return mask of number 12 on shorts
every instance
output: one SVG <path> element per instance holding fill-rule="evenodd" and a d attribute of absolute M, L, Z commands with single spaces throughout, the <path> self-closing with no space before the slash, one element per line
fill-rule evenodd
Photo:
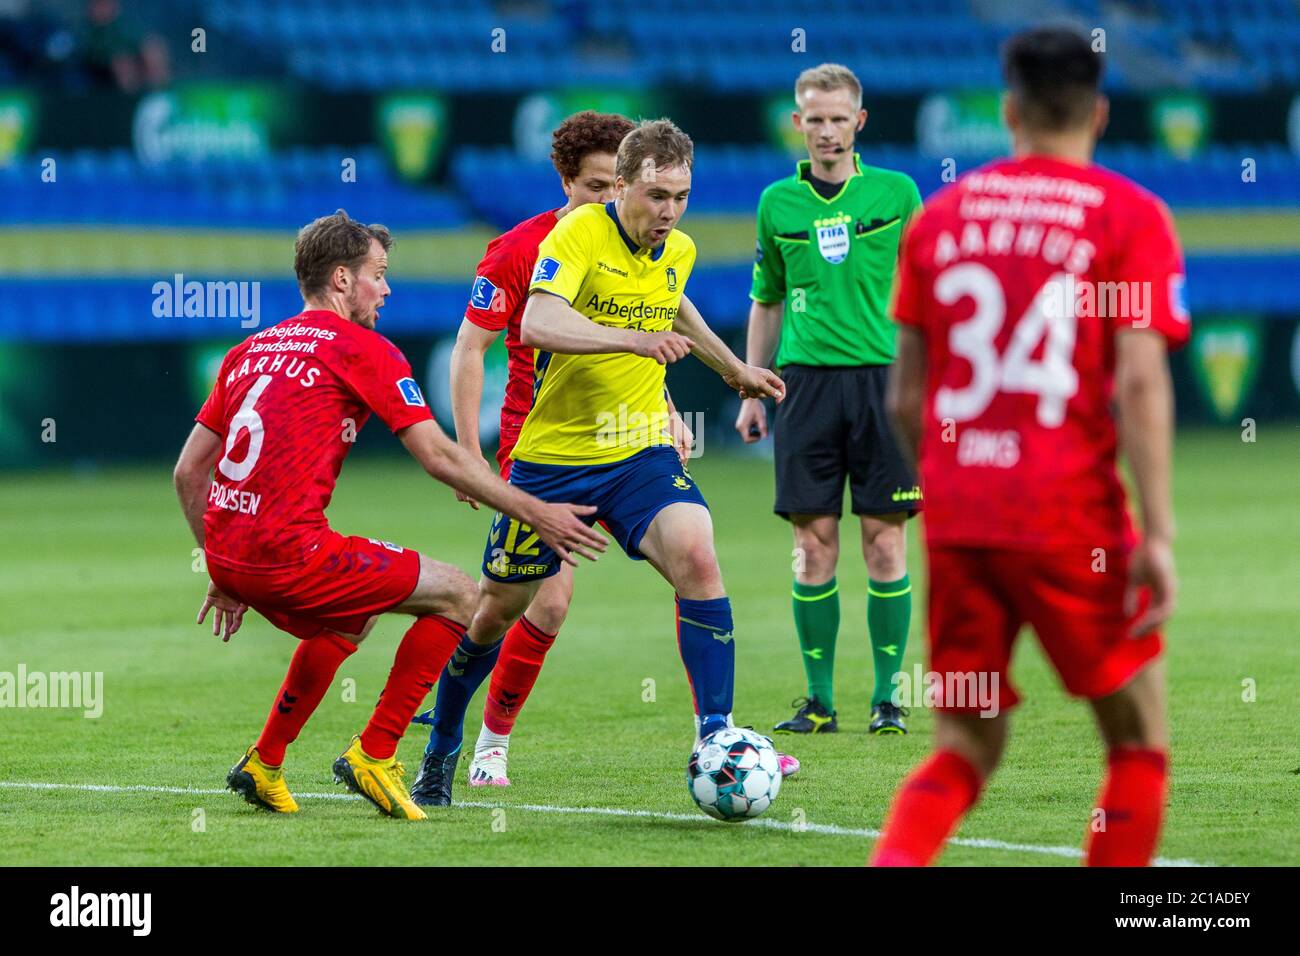
<path fill-rule="evenodd" d="M 521 557 L 536 557 L 541 555 L 537 545 L 539 539 L 537 534 L 533 533 L 529 525 L 521 523 L 517 519 L 509 518 L 504 546 L 502 550 L 506 553 Z M 518 540 L 521 533 L 525 535 L 522 540 Z M 499 520 L 507 516 L 501 515 Z"/>

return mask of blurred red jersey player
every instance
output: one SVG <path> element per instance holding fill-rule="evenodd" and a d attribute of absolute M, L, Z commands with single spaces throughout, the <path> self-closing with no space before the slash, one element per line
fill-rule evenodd
<path fill-rule="evenodd" d="M 425 815 L 408 797 L 394 756 L 399 739 L 464 634 L 477 602 L 473 581 L 455 568 L 386 541 L 341 535 L 330 528 L 324 515 L 344 459 L 372 411 L 380 417 L 430 475 L 531 521 L 540 538 L 551 536 L 587 555 L 603 541 L 576 517 L 592 509 L 546 505 L 487 472 L 437 428 L 404 355 L 373 328 L 390 289 L 386 277 L 391 236 L 383 226 L 363 226 L 341 210 L 305 226 L 296 240 L 295 267 L 305 302 L 304 312 L 249 337 L 229 351 L 176 467 L 175 480 L 184 513 L 205 554 L 211 582 L 198 621 L 214 608 L 214 634 L 236 632 L 248 606 L 301 641 L 262 734 L 228 776 L 228 785 L 260 808 L 287 813 L 298 809 L 283 780 L 283 756 L 323 696 L 339 667 L 367 635 L 379 614 L 398 611 L 417 618 L 400 643 L 388 681 L 368 725 L 334 765 L 335 776 L 390 816 L 419 819 Z"/>
<path fill-rule="evenodd" d="M 1169 214 L 1159 200 L 1129 181 L 1090 162 L 1108 110 L 1098 90 L 1102 64 L 1086 38 L 1068 29 L 1046 28 L 1019 34 L 1003 50 L 1008 89 L 1003 114 L 1013 136 L 1014 158 L 980 167 L 934 197 L 905 237 L 895 305 L 901 335 L 891 404 L 910 451 L 919 452 L 930 575 L 928 608 L 930 669 L 945 682 L 936 717 L 936 752 L 902 784 L 872 859 L 875 865 L 924 865 L 933 859 L 997 765 L 1017 695 L 1007 675 L 1017 631 L 1029 623 L 1070 694 L 1089 700 L 1108 751 L 1108 764 L 1086 850 L 1088 865 L 1146 865 L 1157 846 L 1168 776 L 1161 627 L 1174 606 L 1173 519 L 1169 493 L 1172 398 L 1165 349 L 1184 343 L 1190 330 L 1182 304 L 1183 262 Z M 1132 470 L 1142 517 L 1142 539 L 1133 532 L 1115 462 L 1119 444 Z"/>

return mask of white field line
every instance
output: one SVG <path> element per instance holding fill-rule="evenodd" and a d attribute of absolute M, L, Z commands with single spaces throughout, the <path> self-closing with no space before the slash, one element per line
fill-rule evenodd
<path fill-rule="evenodd" d="M 554 814 L 589 815 L 665 820 L 698 821 L 705 819 L 699 814 L 693 814 L 611 808 L 524 804 L 513 804 L 458 800 L 453 806 L 486 809 L 504 809 Z M 64 783 L 0 781 L 0 789 L 53 790 L 70 790 L 84 792 L 125 793 L 137 792 L 188 795 L 217 795 L 229 793 L 227 789 L 175 787 L 143 785 L 68 784 Z M 947 842 L 952 845 L 972 848 L 1011 851 L 1078 859 L 1083 857 L 1081 848 L 1013 843 L 995 839 L 969 838 L 954 838 Z M 853 828 L 829 824 L 799 823 L 761 818 L 748 822 L 748 826 L 791 832 L 810 832 L 824 835 L 875 839 L 882 831 L 870 828 Z M 362 800 L 357 796 L 346 792 L 306 793 L 294 792 L 297 799 L 348 800 Z M 1153 865 L 1164 867 L 1201 867 L 1215 865 L 1189 860 L 1156 858 Z"/>

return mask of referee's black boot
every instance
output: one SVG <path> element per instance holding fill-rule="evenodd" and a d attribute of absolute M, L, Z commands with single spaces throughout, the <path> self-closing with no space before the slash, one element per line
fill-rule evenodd
<path fill-rule="evenodd" d="M 790 704 L 797 709 L 795 715 L 790 719 L 777 724 L 773 730 L 778 733 L 833 733 L 838 731 L 836 712 L 828 710 L 813 696 L 806 698 L 798 698 Z"/>
<path fill-rule="evenodd" d="M 908 716 L 908 710 L 895 705 L 890 701 L 882 701 L 873 708 L 869 732 L 876 735 L 889 734 L 906 734 L 907 730 L 902 718 Z"/>

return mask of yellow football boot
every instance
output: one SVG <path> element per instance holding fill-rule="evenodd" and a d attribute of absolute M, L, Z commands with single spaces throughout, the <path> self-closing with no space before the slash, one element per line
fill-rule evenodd
<path fill-rule="evenodd" d="M 296 813 L 300 808 L 290 793 L 285 782 L 282 767 L 271 767 L 262 762 L 255 746 L 250 746 L 245 755 L 231 770 L 227 777 L 227 785 L 229 789 L 243 796 L 246 801 L 256 807 L 277 813 Z"/>
<path fill-rule="evenodd" d="M 399 819 L 418 820 L 427 819 L 426 813 L 413 802 L 403 782 L 405 771 L 403 765 L 394 758 L 378 760 L 365 755 L 358 735 L 348 748 L 333 764 L 334 780 L 345 784 L 349 790 L 366 798 L 384 814 Z"/>

